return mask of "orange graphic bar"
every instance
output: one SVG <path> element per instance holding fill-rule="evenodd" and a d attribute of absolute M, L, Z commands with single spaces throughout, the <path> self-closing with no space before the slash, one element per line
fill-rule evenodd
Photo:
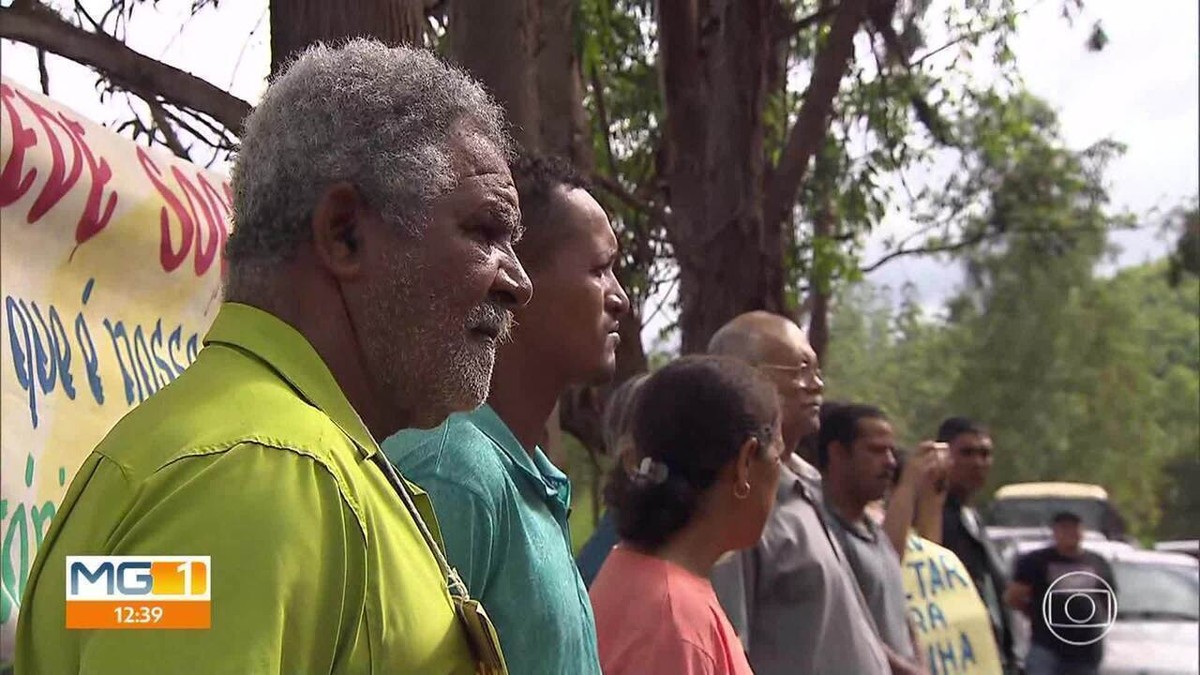
<path fill-rule="evenodd" d="M 109 601 L 92 600 L 82 601 L 66 601 L 66 629 L 209 629 L 211 625 L 211 601 L 172 600 L 156 601 L 152 600 L 138 601 L 119 600 Z"/>

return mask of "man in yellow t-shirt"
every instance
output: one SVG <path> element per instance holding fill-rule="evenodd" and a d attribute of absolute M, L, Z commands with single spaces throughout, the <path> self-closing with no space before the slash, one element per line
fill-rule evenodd
<path fill-rule="evenodd" d="M 435 426 L 451 412 L 476 407 L 486 396 L 497 344 L 509 329 L 512 309 L 529 301 L 531 285 L 511 248 L 520 231 L 517 197 L 507 165 L 510 151 L 499 109 L 476 82 L 425 52 L 358 39 L 335 48 L 312 47 L 275 79 L 246 123 L 233 173 L 235 229 L 228 243 L 225 299 L 194 365 L 118 423 L 80 468 L 32 566 L 17 627 L 16 670 L 24 675 L 167 673 L 473 673 L 483 663 L 503 673 L 503 657 L 489 652 L 485 625 L 440 557 L 438 530 L 425 496 L 390 470 L 376 443 L 402 428 Z M 156 630 L 153 619 L 117 630 L 69 630 L 65 593 L 100 580 L 67 565 L 67 556 L 207 556 L 211 607 L 206 629 Z"/>

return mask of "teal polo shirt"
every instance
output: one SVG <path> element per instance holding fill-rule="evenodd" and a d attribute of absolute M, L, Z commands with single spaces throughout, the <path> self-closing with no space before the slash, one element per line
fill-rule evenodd
<path fill-rule="evenodd" d="M 586 589 L 573 558 L 568 527 L 571 488 L 568 478 L 550 462 L 539 447 L 529 454 L 489 405 L 472 412 L 453 415 L 441 426 L 429 431 L 405 430 L 384 442 L 384 453 L 408 479 L 420 485 L 431 498 L 450 563 L 457 568 L 473 597 L 481 601 L 496 626 L 510 671 L 515 674 L 600 675 L 594 620 Z"/>

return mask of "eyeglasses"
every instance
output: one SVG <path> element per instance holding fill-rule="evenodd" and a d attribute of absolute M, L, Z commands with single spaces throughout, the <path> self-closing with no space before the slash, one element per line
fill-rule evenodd
<path fill-rule="evenodd" d="M 793 380 L 804 385 L 814 386 L 818 384 L 823 384 L 823 375 L 820 368 L 810 363 L 805 363 L 798 366 L 789 366 L 773 364 L 757 364 L 757 367 L 766 370 L 785 373 L 790 375 Z"/>

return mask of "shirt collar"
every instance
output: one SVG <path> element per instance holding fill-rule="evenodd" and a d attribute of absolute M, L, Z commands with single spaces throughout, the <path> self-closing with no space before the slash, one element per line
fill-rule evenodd
<path fill-rule="evenodd" d="M 830 517 L 834 519 L 841 525 L 844 530 L 863 541 L 870 543 L 876 543 L 878 536 L 878 525 L 865 514 L 861 518 L 851 521 L 844 519 L 834 508 L 826 498 L 824 505 L 826 511 Z"/>
<path fill-rule="evenodd" d="M 539 446 L 535 447 L 533 453 L 527 452 L 507 425 L 489 405 L 485 404 L 470 414 L 471 421 L 502 450 L 519 470 L 545 498 L 569 501 L 569 482 L 565 474 L 551 463 Z"/>
<path fill-rule="evenodd" d="M 301 398 L 327 415 L 355 444 L 366 459 L 378 452 L 378 445 L 350 403 L 325 363 L 307 339 L 292 326 L 268 312 L 245 304 L 227 302 L 222 305 L 214 322 L 204 340 L 205 345 L 223 345 L 237 349 L 267 365 L 294 389 Z"/>

